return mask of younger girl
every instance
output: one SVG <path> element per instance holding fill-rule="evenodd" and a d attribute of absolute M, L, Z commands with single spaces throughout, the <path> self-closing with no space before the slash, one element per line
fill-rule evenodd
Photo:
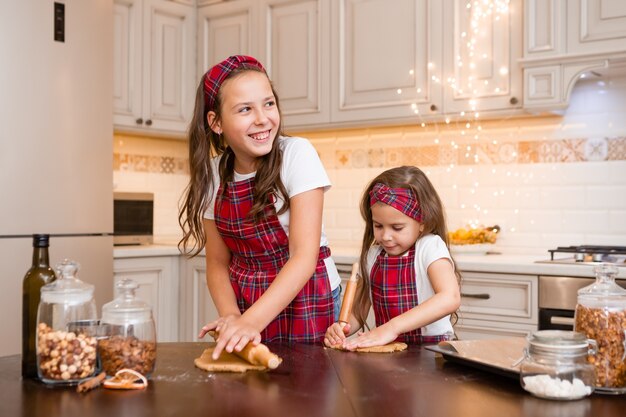
<path fill-rule="evenodd" d="M 240 351 L 249 342 L 291 341 L 309 343 L 322 342 L 325 331 L 333 322 L 333 296 L 338 299 L 340 278 L 331 258 L 322 225 L 323 194 L 331 185 L 315 149 L 306 139 L 282 136 L 278 99 L 263 67 L 256 59 L 246 56 L 232 56 L 206 71 L 198 88 L 194 115 L 189 134 L 190 180 L 179 217 L 184 233 L 180 244 L 185 252 L 195 256 L 205 247 L 207 285 L 220 317 L 202 328 L 199 337 L 214 329 L 220 333 L 213 356 L 217 359 L 223 349 Z"/>
<path fill-rule="evenodd" d="M 366 223 L 360 259 L 360 278 L 352 314 L 348 323 L 343 328 L 336 322 L 326 331 L 325 344 L 332 347 L 341 344 L 348 349 L 384 345 L 397 339 L 409 343 L 428 343 L 452 339 L 453 333 L 450 317 L 460 306 L 459 275 L 448 249 L 447 234 L 442 203 L 431 183 L 422 171 L 415 167 L 405 166 L 385 171 L 373 180 L 366 189 L 361 202 L 361 213 Z M 377 327 L 368 332 L 362 332 L 355 338 L 347 340 L 346 336 L 363 327 L 371 305 L 373 305 Z"/>

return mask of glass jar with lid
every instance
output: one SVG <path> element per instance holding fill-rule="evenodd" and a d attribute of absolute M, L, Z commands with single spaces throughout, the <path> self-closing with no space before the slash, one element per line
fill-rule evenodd
<path fill-rule="evenodd" d="M 121 369 L 131 369 L 140 373 L 147 377 L 151 375 L 155 367 L 156 359 L 156 330 L 150 305 L 136 297 L 135 293 L 139 285 L 134 280 L 124 279 L 115 284 L 119 296 L 103 306 L 101 323 L 107 335 L 99 341 L 98 346 L 102 367 L 107 375 L 113 375 Z"/>
<path fill-rule="evenodd" d="M 520 366 L 520 383 L 525 390 L 538 397 L 559 400 L 576 400 L 589 395 L 593 392 L 594 368 L 587 360 L 588 355 L 595 355 L 595 341 L 587 339 L 583 334 L 571 331 L 551 330 L 542 330 L 531 333 L 528 337 L 523 360 Z"/>
<path fill-rule="evenodd" d="M 95 323 L 97 319 L 96 305 L 93 297 L 94 286 L 86 283 L 77 278 L 79 264 L 67 259 L 56 266 L 57 280 L 42 287 L 37 317 L 37 336 L 36 334 L 38 376 L 44 383 L 60 385 L 74 385 L 86 378 L 93 376 L 97 370 L 97 345 L 96 334 L 92 333 L 93 326 L 81 326 L 80 323 Z"/>
<path fill-rule="evenodd" d="M 626 393 L 626 291 L 615 283 L 615 278 L 618 273 L 618 269 L 614 264 L 603 263 L 595 267 L 596 283 L 578 290 L 578 301 L 575 313 L 575 330 L 596 341 L 598 346 L 598 352 L 596 357 L 590 358 L 590 362 L 595 366 L 595 390 L 602 393 L 619 394 Z"/>

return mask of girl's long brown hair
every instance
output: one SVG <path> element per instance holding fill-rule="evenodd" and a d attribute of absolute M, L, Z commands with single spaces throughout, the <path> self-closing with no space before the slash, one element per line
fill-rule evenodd
<path fill-rule="evenodd" d="M 203 214 L 207 209 L 215 188 L 220 186 L 215 181 L 210 165 L 211 158 L 222 155 L 219 165 L 219 173 L 222 184 L 233 180 L 235 155 L 227 145 L 223 137 L 212 131 L 208 123 L 207 115 L 209 110 L 205 107 L 204 76 L 197 87 L 193 117 L 188 131 L 190 180 L 185 190 L 179 206 L 179 223 L 183 231 L 183 236 L 178 245 L 181 252 L 192 257 L 200 253 L 206 244 L 206 237 L 203 225 Z M 284 202 L 279 214 L 289 210 L 289 197 L 280 176 L 280 170 L 282 163 L 282 152 L 278 144 L 278 137 L 283 135 L 282 117 L 270 153 L 259 158 L 255 179 L 254 203 L 250 213 L 251 218 L 258 219 L 264 216 L 264 208 L 272 202 L 272 195 L 278 193 Z M 257 67 L 244 64 L 230 73 L 224 81 L 233 80 L 247 71 L 256 71 L 267 75 Z M 221 105 L 223 101 L 220 88 L 215 101 L 215 121 L 221 120 Z M 280 115 L 278 97 L 272 85 L 275 102 Z"/>
<path fill-rule="evenodd" d="M 374 233 L 372 215 L 369 192 L 377 182 L 392 188 L 408 188 L 417 196 L 422 212 L 423 235 L 432 234 L 440 236 L 449 249 L 449 242 L 443 205 L 434 187 L 425 174 L 419 168 L 412 166 L 401 166 L 384 171 L 370 182 L 363 194 L 360 205 L 361 216 L 365 222 L 365 229 L 363 237 L 360 259 L 360 281 L 355 298 L 354 313 L 361 327 L 366 326 L 366 320 L 371 306 L 369 273 L 367 269 L 367 255 L 370 248 L 376 244 Z M 460 285 L 461 277 L 454 260 L 452 259 L 457 279 Z M 453 319 L 456 320 L 456 312 Z"/>

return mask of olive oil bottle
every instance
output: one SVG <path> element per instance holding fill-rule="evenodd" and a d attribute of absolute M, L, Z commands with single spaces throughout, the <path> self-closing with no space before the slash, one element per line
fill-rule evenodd
<path fill-rule="evenodd" d="M 33 237 L 33 249 L 32 266 L 27 272 L 23 280 L 22 321 L 22 378 L 37 378 L 36 344 L 37 316 L 41 287 L 55 280 L 56 276 L 49 264 L 49 235 L 45 234 L 35 234 Z"/>

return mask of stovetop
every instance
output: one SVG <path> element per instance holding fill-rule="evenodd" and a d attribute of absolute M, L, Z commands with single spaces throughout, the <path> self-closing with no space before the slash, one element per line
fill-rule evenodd
<path fill-rule="evenodd" d="M 551 256 L 549 260 L 538 261 L 538 263 L 547 263 L 579 265 L 597 265 L 601 263 L 612 263 L 618 266 L 626 266 L 626 247 L 620 246 L 579 245 L 581 246 L 560 246 L 555 249 L 548 250 Z"/>

